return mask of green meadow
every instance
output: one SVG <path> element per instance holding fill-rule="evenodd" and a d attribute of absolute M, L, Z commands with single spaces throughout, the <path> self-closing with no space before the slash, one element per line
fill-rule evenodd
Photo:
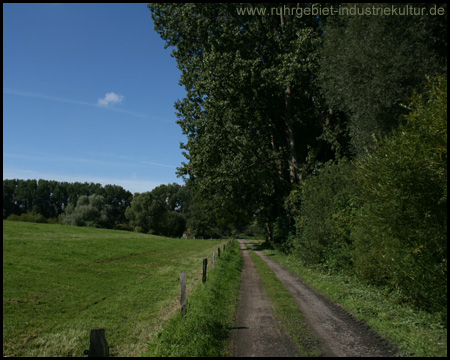
<path fill-rule="evenodd" d="M 106 338 L 110 347 L 110 356 L 138 356 L 147 349 L 149 343 L 167 320 L 179 309 L 180 271 L 186 271 L 188 292 L 201 282 L 202 258 L 208 258 L 211 264 L 212 251 L 223 245 L 226 241 L 175 239 L 130 232 L 47 224 L 3 221 L 3 356 L 82 356 L 85 349 L 89 349 L 90 328 L 105 327 Z"/>

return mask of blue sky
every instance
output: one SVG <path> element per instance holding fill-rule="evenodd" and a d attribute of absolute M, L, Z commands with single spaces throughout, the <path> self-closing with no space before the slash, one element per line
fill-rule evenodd
<path fill-rule="evenodd" d="M 180 71 L 171 55 L 172 48 L 164 49 L 164 42 L 155 31 L 147 4 L 113 4 L 3 4 L 3 179 L 41 179 L 73 182 L 77 181 L 119 185 L 132 192 L 146 192 L 161 184 L 176 182 L 182 184 L 182 179 L 176 177 L 176 168 L 185 160 L 178 145 L 186 140 L 176 120 L 174 102 L 185 97 L 185 89 L 179 85 Z"/>

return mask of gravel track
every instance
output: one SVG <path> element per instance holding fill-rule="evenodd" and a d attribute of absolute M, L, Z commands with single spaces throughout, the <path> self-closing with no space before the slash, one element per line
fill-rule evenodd
<path fill-rule="evenodd" d="M 323 356 L 342 357 L 387 357 L 396 355 L 396 349 L 389 342 L 378 335 L 364 323 L 358 320 L 335 303 L 316 291 L 306 284 L 296 275 L 280 265 L 259 250 L 254 251 L 265 261 L 295 300 L 313 334 L 319 341 L 319 347 Z M 240 240 L 241 248 L 244 258 L 240 299 L 236 320 L 236 328 L 232 330 L 232 347 L 230 351 L 230 356 L 295 356 L 299 353 L 286 334 L 277 326 L 272 313 L 271 306 L 263 289 L 261 281 L 245 247 L 245 242 Z"/>

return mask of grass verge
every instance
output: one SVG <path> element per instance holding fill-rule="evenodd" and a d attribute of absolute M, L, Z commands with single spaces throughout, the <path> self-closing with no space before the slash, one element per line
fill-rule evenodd
<path fill-rule="evenodd" d="M 308 327 L 305 322 L 302 314 L 293 298 L 266 263 L 259 256 L 255 254 L 253 250 L 249 249 L 250 255 L 261 278 L 267 295 L 273 306 L 275 316 L 278 323 L 288 334 L 290 338 L 297 346 L 300 352 L 297 356 L 308 357 L 316 357 L 321 355 L 317 341 L 312 335 Z"/>
<path fill-rule="evenodd" d="M 237 305 L 241 278 L 242 260 L 238 242 L 231 243 L 216 261 L 216 269 L 208 270 L 207 282 L 197 285 L 187 299 L 188 303 L 187 314 L 182 318 L 179 310 L 166 322 L 157 336 L 150 342 L 148 350 L 142 356 L 163 357 L 169 356 L 178 357 L 218 357 L 227 355 L 226 351 L 229 340 L 229 332 L 233 325 L 234 316 Z"/>
<path fill-rule="evenodd" d="M 399 348 L 399 356 L 437 357 L 447 357 L 447 327 L 442 323 L 440 314 L 431 314 L 423 311 L 419 311 L 405 304 L 400 303 L 398 294 L 392 292 L 388 294 L 384 290 L 358 281 L 351 276 L 344 274 L 328 274 L 316 268 L 309 268 L 301 264 L 299 260 L 275 250 L 265 249 L 264 253 L 296 274 L 310 285 L 333 301 L 341 304 L 343 308 L 353 314 L 357 318 L 364 321 L 380 335 L 389 339 Z"/>

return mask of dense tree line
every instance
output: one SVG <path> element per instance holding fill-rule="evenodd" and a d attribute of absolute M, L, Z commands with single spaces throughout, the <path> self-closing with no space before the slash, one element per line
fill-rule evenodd
<path fill-rule="evenodd" d="M 93 183 L 74 183 L 43 180 L 27 180 L 13 179 L 3 181 L 3 219 L 39 222 L 61 223 L 71 225 L 136 231 L 173 237 L 180 237 L 186 232 L 186 236 L 201 238 L 217 238 L 227 235 L 231 235 L 232 230 L 244 230 L 247 226 L 247 222 L 239 221 L 240 228 L 234 221 L 229 223 L 227 218 L 218 219 L 212 216 L 212 209 L 206 209 L 200 198 L 194 196 L 191 186 L 187 185 L 171 184 L 161 185 L 148 192 L 134 194 L 116 185 L 104 185 Z"/>
<path fill-rule="evenodd" d="M 105 185 L 90 183 L 72 183 L 42 180 L 3 180 L 3 219 L 43 222 L 61 223 L 78 226 L 86 226 L 137 231 L 175 237 L 181 236 L 185 230 L 190 198 L 184 186 L 177 184 L 162 185 L 149 192 L 133 194 L 117 185 Z"/>
<path fill-rule="evenodd" d="M 102 207 L 104 212 L 103 220 L 97 225 L 108 228 L 113 228 L 116 224 L 126 223 L 125 212 L 126 208 L 130 205 L 133 195 L 121 187 L 116 185 L 108 185 L 104 186 L 94 183 L 83 183 L 77 182 L 73 183 L 43 180 L 25 180 L 13 179 L 11 180 L 3 180 L 3 219 L 7 218 L 12 215 L 20 216 L 31 213 L 40 214 L 44 219 L 57 218 L 71 214 L 78 203 L 83 206 L 86 205 L 86 198 L 92 200 L 92 207 Z"/>
<path fill-rule="evenodd" d="M 405 300 L 436 312 L 446 308 L 446 169 L 446 138 L 447 4 L 419 4 L 425 15 L 419 16 L 414 14 L 365 16 L 339 15 L 296 16 L 299 10 L 307 10 L 312 4 L 243 4 L 184 4 L 149 4 L 155 29 L 173 50 L 187 95 L 176 103 L 178 122 L 188 139 L 182 146 L 187 161 L 177 171 L 186 179 L 194 200 L 190 211 L 200 211 L 190 226 L 198 231 L 206 224 L 234 223 L 236 228 L 255 219 L 266 229 L 268 241 L 274 246 L 296 255 L 302 261 L 334 271 L 345 270 L 372 283 L 401 291 Z M 352 4 L 332 4 L 364 13 L 382 7 L 401 10 L 406 4 Z M 445 15 L 432 16 L 429 11 L 437 8 Z M 266 16 L 254 9 L 266 9 Z"/>

